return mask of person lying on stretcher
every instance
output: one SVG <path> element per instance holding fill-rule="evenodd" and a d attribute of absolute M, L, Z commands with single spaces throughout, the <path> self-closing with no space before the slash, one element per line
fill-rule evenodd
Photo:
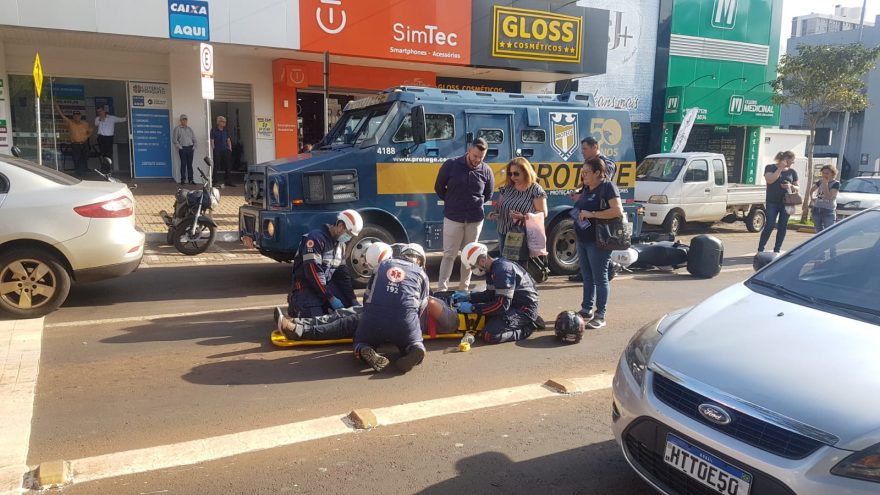
<path fill-rule="evenodd" d="M 309 340 L 314 341 L 348 339 L 353 338 L 363 311 L 363 305 L 338 309 L 327 315 L 303 318 L 287 318 L 281 308 L 275 308 L 274 315 L 277 329 L 283 333 L 288 340 Z M 459 313 L 441 298 L 430 296 L 428 302 L 427 309 L 420 315 L 420 325 L 423 334 L 435 333 L 444 334 L 459 332 Z M 364 257 L 369 270 L 375 270 L 381 262 L 392 257 L 392 247 L 382 242 L 375 242 L 367 250 Z"/>

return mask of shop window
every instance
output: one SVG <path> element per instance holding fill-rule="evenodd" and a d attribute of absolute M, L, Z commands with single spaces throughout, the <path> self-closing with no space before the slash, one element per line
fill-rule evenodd
<path fill-rule="evenodd" d="M 708 181 L 708 163 L 704 160 L 695 160 L 689 165 L 684 177 L 684 182 L 688 183 L 699 182 L 704 182 Z"/>
<path fill-rule="evenodd" d="M 454 138 L 454 116 L 450 114 L 426 114 L 426 140 L 432 141 L 437 140 L 447 140 Z M 397 130 L 392 140 L 394 143 L 413 142 L 411 117 L 406 115 Z"/>
<path fill-rule="evenodd" d="M 504 134 L 502 129 L 493 129 L 482 129 L 478 132 L 476 137 L 485 139 L 488 144 L 498 144 L 503 143 L 504 139 Z"/>
<path fill-rule="evenodd" d="M 545 143 L 545 130 L 541 129 L 525 129 L 521 131 L 521 141 L 526 144 L 530 144 Z"/>
<path fill-rule="evenodd" d="M 718 159 L 713 159 L 713 168 L 715 185 L 721 186 L 725 184 L 725 180 L 727 173 L 723 161 Z"/>

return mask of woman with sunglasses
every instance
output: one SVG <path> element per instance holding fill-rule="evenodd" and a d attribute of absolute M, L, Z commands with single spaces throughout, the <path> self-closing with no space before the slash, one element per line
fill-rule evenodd
<path fill-rule="evenodd" d="M 524 222 L 526 214 L 542 212 L 546 218 L 548 212 L 547 201 L 547 195 L 543 188 L 536 183 L 536 174 L 531 164 L 526 158 L 516 157 L 508 163 L 505 170 L 505 183 L 500 189 L 500 196 L 495 205 L 495 209 L 488 218 L 497 220 L 497 228 L 499 236 L 499 251 L 503 251 L 506 233 L 517 223 Z"/>
<path fill-rule="evenodd" d="M 577 214 L 575 225 L 579 266 L 583 281 L 583 298 L 579 314 L 587 323 L 588 327 L 596 329 L 605 326 L 605 314 L 610 291 L 608 274 L 611 252 L 597 246 L 595 225 L 598 219 L 613 219 L 622 217 L 624 213 L 618 189 L 607 177 L 605 162 L 600 158 L 596 157 L 586 161 L 581 171 L 583 189 L 574 207 Z M 594 302 L 597 310 L 593 311 Z"/>

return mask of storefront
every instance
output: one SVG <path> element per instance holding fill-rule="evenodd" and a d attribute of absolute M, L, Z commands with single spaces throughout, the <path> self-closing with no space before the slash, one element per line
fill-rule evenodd
<path fill-rule="evenodd" d="M 697 108 L 697 117 L 684 151 L 705 151 L 725 154 L 729 181 L 753 184 L 757 182 L 760 127 L 777 127 L 779 123 L 779 106 L 773 103 L 770 82 L 775 79 L 779 48 L 782 0 L 707 1 L 703 0 L 661 0 L 661 25 L 665 14 L 671 17 L 670 31 L 659 38 L 658 54 L 668 52 L 668 57 L 657 57 L 657 77 L 665 98 L 654 103 L 653 115 L 661 151 L 669 151 L 687 109 Z"/>

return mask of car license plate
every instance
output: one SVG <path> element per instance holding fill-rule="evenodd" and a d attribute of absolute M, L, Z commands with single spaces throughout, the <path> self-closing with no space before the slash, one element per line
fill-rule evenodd
<path fill-rule="evenodd" d="M 664 461 L 694 479 L 720 494 L 731 495 L 748 495 L 753 478 L 749 473 L 729 464 L 706 452 L 671 434 L 667 434 Z"/>
<path fill-rule="evenodd" d="M 255 246 L 253 237 L 249 236 L 242 236 L 242 242 L 244 243 L 245 247 L 249 249 L 253 249 Z"/>

